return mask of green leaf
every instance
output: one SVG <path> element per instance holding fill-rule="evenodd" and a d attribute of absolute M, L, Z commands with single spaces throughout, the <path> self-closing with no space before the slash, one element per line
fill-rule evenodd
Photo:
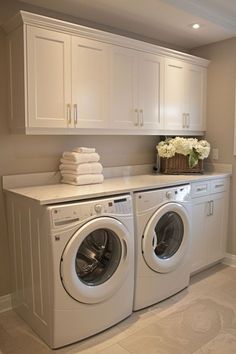
<path fill-rule="evenodd" d="M 196 166 L 198 162 L 198 153 L 196 151 L 192 150 L 189 155 L 188 163 L 190 168 L 192 168 Z"/>

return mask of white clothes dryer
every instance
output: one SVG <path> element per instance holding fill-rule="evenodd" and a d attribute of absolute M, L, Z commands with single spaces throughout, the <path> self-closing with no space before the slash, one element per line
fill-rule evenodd
<path fill-rule="evenodd" d="M 191 235 L 191 217 L 190 184 L 171 187 L 148 191 L 138 192 L 134 194 L 135 221 L 135 249 L 136 261 L 134 303 L 134 310 L 138 310 L 156 303 L 167 298 L 188 286 L 190 274 L 190 270 L 189 247 Z"/>

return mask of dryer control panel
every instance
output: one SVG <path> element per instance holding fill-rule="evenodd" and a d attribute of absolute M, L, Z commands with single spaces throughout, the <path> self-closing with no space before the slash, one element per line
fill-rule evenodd
<path fill-rule="evenodd" d="M 75 223 L 83 222 L 92 217 L 106 216 L 110 215 L 114 217 L 121 215 L 132 215 L 132 200 L 130 195 L 117 196 L 117 197 L 97 199 L 90 201 L 82 201 L 74 203 L 61 204 L 49 207 L 47 208 L 50 212 L 51 220 L 51 225 L 53 228 L 58 227 L 69 225 Z"/>
<path fill-rule="evenodd" d="M 164 187 L 159 189 L 135 193 L 135 204 L 137 212 L 142 212 L 159 205 L 169 202 L 186 202 L 190 201 L 190 195 L 191 187 L 189 183 L 184 185 Z"/>

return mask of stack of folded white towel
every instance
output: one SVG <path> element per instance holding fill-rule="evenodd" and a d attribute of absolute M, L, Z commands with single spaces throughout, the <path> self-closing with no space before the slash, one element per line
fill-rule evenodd
<path fill-rule="evenodd" d="M 103 167 L 99 161 L 100 157 L 98 153 L 96 153 L 95 148 L 79 147 L 69 152 L 64 152 L 60 161 L 61 163 L 59 167 L 62 177 L 61 183 L 64 183 L 76 185 L 81 185 L 102 183 L 104 179 L 103 173 L 102 175 Z"/>

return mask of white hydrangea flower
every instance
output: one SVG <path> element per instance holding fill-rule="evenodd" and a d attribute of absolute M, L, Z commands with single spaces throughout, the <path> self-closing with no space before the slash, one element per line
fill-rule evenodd
<path fill-rule="evenodd" d="M 199 140 L 195 148 L 196 151 L 199 155 L 199 159 L 203 159 L 208 157 L 210 152 L 210 144 L 205 140 Z"/>
<path fill-rule="evenodd" d="M 157 148 L 158 153 L 160 157 L 169 158 L 174 156 L 176 152 L 176 150 L 174 146 L 171 142 L 172 141 L 165 142 L 167 141 L 163 141 L 159 143 L 156 148 Z"/>
<path fill-rule="evenodd" d="M 194 144 L 196 143 L 195 140 L 197 141 L 197 139 L 188 139 L 179 137 L 175 137 L 177 138 L 172 139 L 172 144 L 175 146 L 176 152 L 177 153 L 181 154 L 185 156 L 189 155 L 189 154 L 192 149 Z"/>

